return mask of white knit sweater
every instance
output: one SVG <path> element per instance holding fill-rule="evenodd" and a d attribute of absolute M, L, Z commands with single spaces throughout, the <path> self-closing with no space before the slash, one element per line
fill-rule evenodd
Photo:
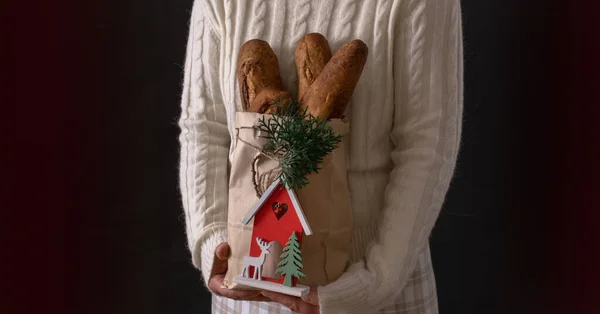
<path fill-rule="evenodd" d="M 232 148 L 234 113 L 242 109 L 236 79 L 236 62 L 238 49 L 247 39 L 258 38 L 268 41 L 278 57 L 285 88 L 295 94 L 297 84 L 293 55 L 296 43 L 305 33 L 318 32 L 326 36 L 334 53 L 343 43 L 356 38 L 363 40 L 369 47 L 368 60 L 347 112 L 351 125 L 351 144 L 348 177 L 355 223 L 354 263 L 340 279 L 318 290 L 322 308 L 335 307 L 376 309 L 399 294 L 415 264 L 418 254 L 428 244 L 428 237 L 442 206 L 453 172 L 458 151 L 462 116 L 462 38 L 459 0 L 385 0 L 369 1 L 347 0 L 314 1 L 256 0 L 243 1 L 225 0 L 196 0 L 191 21 L 182 98 L 180 183 L 189 243 L 194 265 L 201 269 L 206 281 L 212 266 L 215 246 L 227 241 L 228 155 Z"/>

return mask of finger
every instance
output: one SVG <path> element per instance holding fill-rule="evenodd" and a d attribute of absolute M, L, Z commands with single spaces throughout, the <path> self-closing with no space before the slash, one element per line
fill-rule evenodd
<path fill-rule="evenodd" d="M 266 297 L 261 294 L 261 295 L 256 296 L 248 299 L 247 300 L 251 301 L 268 302 L 272 302 L 272 300 Z"/>
<path fill-rule="evenodd" d="M 262 295 L 269 298 L 270 299 L 287 307 L 291 310 L 295 312 L 300 312 L 300 302 L 302 302 L 303 301 L 299 298 L 287 295 L 269 291 L 262 291 Z"/>
<path fill-rule="evenodd" d="M 229 255 L 229 245 L 226 243 L 220 243 L 215 250 L 215 254 L 217 259 L 222 260 L 227 260 Z"/>
<path fill-rule="evenodd" d="M 223 275 L 214 275 L 210 277 L 208 285 L 208 288 L 212 291 L 216 293 L 222 288 Z"/>
<path fill-rule="evenodd" d="M 220 288 L 218 292 L 219 293 L 223 296 L 231 299 L 238 300 L 248 300 L 257 298 L 264 299 L 262 295 L 261 296 L 260 291 L 251 291 L 237 290 L 233 290 L 222 288 Z"/>
<path fill-rule="evenodd" d="M 317 287 L 311 287 L 309 293 L 301 297 L 301 298 L 303 301 L 313 305 L 319 305 Z"/>
<path fill-rule="evenodd" d="M 260 290 L 233 290 L 222 287 L 222 282 L 225 276 L 221 275 L 216 275 L 211 278 L 208 285 L 210 290 L 214 293 L 221 296 L 237 300 L 245 300 L 264 301 L 268 301 L 269 299 L 260 294 Z"/>
<path fill-rule="evenodd" d="M 215 250 L 215 254 L 214 258 L 213 265 L 211 272 L 211 277 L 217 274 L 222 274 L 226 273 L 228 265 L 227 259 L 229 252 L 229 247 L 227 243 L 220 243 Z"/>
<path fill-rule="evenodd" d="M 241 300 L 264 301 L 269 299 L 263 296 L 262 296 L 258 290 L 235 290 L 227 289 L 220 286 L 215 292 L 220 295 L 224 297 L 236 300 Z"/>

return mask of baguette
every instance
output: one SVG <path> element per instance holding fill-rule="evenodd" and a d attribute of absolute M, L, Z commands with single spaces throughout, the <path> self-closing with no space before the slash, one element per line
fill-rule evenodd
<path fill-rule="evenodd" d="M 297 99 L 301 99 L 310 86 L 321 73 L 325 66 L 329 61 L 331 59 L 332 55 L 328 42 L 324 36 L 318 33 L 311 33 L 304 36 L 298 43 L 295 52 L 295 61 L 298 79 L 298 92 Z"/>
<path fill-rule="evenodd" d="M 365 43 L 359 40 L 353 40 L 340 48 L 326 65 L 321 73 L 314 81 L 307 90 L 300 101 L 310 114 L 321 120 L 336 118 L 342 118 L 356 86 L 359 80 L 368 56 L 368 48 Z"/>
<path fill-rule="evenodd" d="M 277 102 L 281 100 L 281 104 L 287 107 L 290 103 L 292 99 L 291 95 L 287 92 L 270 88 L 265 88 L 259 93 L 255 97 L 250 106 L 248 111 L 253 112 L 264 113 L 271 114 L 280 112 L 280 107 L 277 106 Z"/>
<path fill-rule="evenodd" d="M 267 88 L 281 91 L 283 88 L 277 57 L 267 42 L 256 39 L 245 42 L 240 49 L 237 62 L 237 75 L 242 105 L 244 111 L 249 111 L 252 104 L 259 93 Z"/>

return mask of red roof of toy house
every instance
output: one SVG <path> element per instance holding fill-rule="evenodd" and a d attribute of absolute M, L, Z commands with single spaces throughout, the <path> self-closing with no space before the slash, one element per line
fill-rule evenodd
<path fill-rule="evenodd" d="M 276 197 L 278 198 L 283 197 L 286 201 L 288 198 L 284 195 L 274 195 L 274 193 L 282 184 L 279 179 L 274 182 L 270 186 L 252 208 L 244 218 L 242 222 L 244 224 L 248 224 L 253 217 L 258 213 L 261 208 L 266 208 L 262 205 L 266 205 L 267 201 Z M 301 207 L 295 192 L 291 189 L 285 189 L 287 192 L 290 201 L 292 205 L 292 209 L 294 210 L 303 230 L 304 234 L 311 235 L 312 231 L 309 225 L 305 215 Z M 283 242 L 282 245 L 286 245 Z"/>

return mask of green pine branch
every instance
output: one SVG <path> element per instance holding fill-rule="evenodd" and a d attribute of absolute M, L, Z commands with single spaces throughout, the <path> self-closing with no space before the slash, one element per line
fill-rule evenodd
<path fill-rule="evenodd" d="M 278 104 L 281 108 L 281 113 L 275 114 L 269 119 L 263 117 L 259 119 L 257 128 L 266 134 L 262 137 L 268 140 L 263 147 L 263 153 L 275 156 L 279 159 L 279 165 L 281 169 L 280 179 L 288 189 L 300 189 L 309 184 L 307 176 L 312 173 L 318 173 L 323 160 L 330 152 L 334 150 L 341 141 L 341 136 L 335 134 L 326 121 L 321 121 L 307 113 L 306 109 L 302 109 L 297 101 L 292 101 L 287 107 L 282 105 L 281 99 Z"/>
<path fill-rule="evenodd" d="M 280 257 L 281 259 L 285 259 L 290 255 L 289 252 L 285 252 L 281 254 Z M 281 261 L 283 262 L 286 260 Z"/>
<path fill-rule="evenodd" d="M 291 261 L 295 264 L 295 266 L 301 269 L 302 267 L 303 269 L 303 264 L 299 261 L 297 260 L 293 260 L 295 261 Z"/>

